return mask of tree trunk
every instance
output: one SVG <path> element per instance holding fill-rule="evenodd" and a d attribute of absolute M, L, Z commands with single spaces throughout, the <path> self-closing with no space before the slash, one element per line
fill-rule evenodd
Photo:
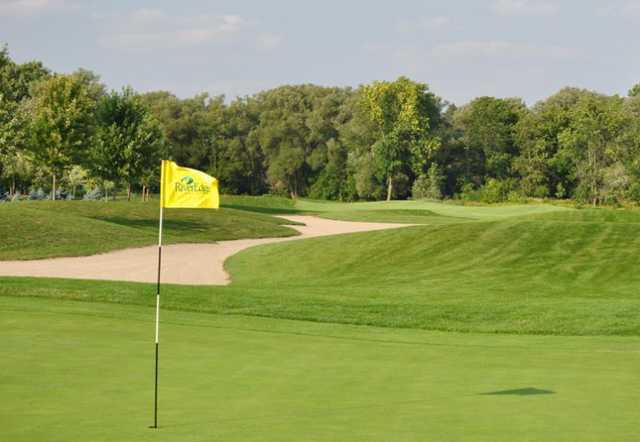
<path fill-rule="evenodd" d="M 131 199 L 131 185 L 132 184 L 128 183 L 127 190 L 127 201 L 130 201 Z"/>
<path fill-rule="evenodd" d="M 144 203 L 146 200 L 146 185 L 143 185 L 142 187 L 141 198 Z"/>
<path fill-rule="evenodd" d="M 54 172 L 52 175 L 52 185 L 51 200 L 55 200 L 56 198 L 56 177 Z"/>
<path fill-rule="evenodd" d="M 12 177 L 12 181 L 10 191 L 10 196 L 12 197 L 15 195 L 16 191 L 16 179 L 14 174 Z"/>
<path fill-rule="evenodd" d="M 75 200 L 76 188 L 78 186 L 74 185 L 72 187 L 72 199 Z"/>
<path fill-rule="evenodd" d="M 387 193 L 387 197 L 386 199 L 387 201 L 391 201 L 393 189 L 393 180 L 391 176 L 389 176 L 388 179 Z"/>

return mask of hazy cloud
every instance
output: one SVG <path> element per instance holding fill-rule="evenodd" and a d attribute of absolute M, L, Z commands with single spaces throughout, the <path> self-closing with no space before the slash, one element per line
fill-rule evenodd
<path fill-rule="evenodd" d="M 282 42 L 283 42 L 284 38 L 281 34 L 268 33 L 264 33 L 257 36 L 257 43 L 259 48 L 265 50 L 272 50 L 276 49 L 281 46 Z"/>
<path fill-rule="evenodd" d="M 640 16 L 640 0 L 628 0 L 621 3 L 609 3 L 605 5 L 599 7 L 596 11 L 599 15 L 609 17 L 636 17 Z"/>
<path fill-rule="evenodd" d="M 558 4 L 554 2 L 542 0 L 495 0 L 490 8 L 499 15 L 510 16 L 537 16 L 552 15 L 558 12 L 559 8 Z"/>
<path fill-rule="evenodd" d="M 539 46 L 523 43 L 504 41 L 460 41 L 458 42 L 448 43 L 435 46 L 431 51 L 431 55 L 439 58 L 460 57 L 472 57 L 476 56 L 487 57 L 538 57 L 558 59 L 565 59 L 577 57 L 578 53 L 575 49 L 559 46 Z"/>
<path fill-rule="evenodd" d="M 27 16 L 34 15 L 64 6 L 64 0 L 0 0 L 0 16 Z"/>
<path fill-rule="evenodd" d="M 220 40 L 241 30 L 247 25 L 247 21 L 238 15 L 225 15 L 171 16 L 158 9 L 140 9 L 123 16 L 98 19 L 104 21 L 104 30 L 99 40 L 103 47 L 137 50 L 166 48 L 172 49 L 196 46 Z"/>
<path fill-rule="evenodd" d="M 436 16 L 432 17 L 425 17 L 414 19 L 407 19 L 399 21 L 396 26 L 398 31 L 411 32 L 430 30 L 438 30 L 447 27 L 451 22 L 450 18 L 446 16 Z"/>

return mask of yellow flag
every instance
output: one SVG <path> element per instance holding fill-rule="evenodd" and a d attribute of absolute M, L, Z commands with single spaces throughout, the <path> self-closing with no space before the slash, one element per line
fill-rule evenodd
<path fill-rule="evenodd" d="M 163 160 L 161 164 L 161 179 L 160 183 L 161 191 L 161 207 L 168 208 L 219 208 L 219 202 L 218 183 L 217 179 L 197 170 L 178 166 L 177 164 L 171 161 Z"/>

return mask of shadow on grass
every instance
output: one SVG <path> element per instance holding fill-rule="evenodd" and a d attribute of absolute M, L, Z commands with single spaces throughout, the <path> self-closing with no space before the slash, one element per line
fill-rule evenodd
<path fill-rule="evenodd" d="M 238 204 L 223 204 L 222 207 L 227 208 L 258 213 L 274 215 L 285 215 L 306 214 L 311 213 L 307 211 L 303 211 L 296 209 L 292 207 L 288 208 L 266 207 L 260 207 Z"/>
<path fill-rule="evenodd" d="M 555 392 L 551 390 L 538 389 L 531 387 L 516 389 L 496 391 L 493 392 L 479 393 L 479 395 L 508 395 L 521 396 L 540 395 L 544 395 L 555 394 Z"/>
<path fill-rule="evenodd" d="M 158 229 L 158 219 L 134 219 L 122 217 L 95 217 L 95 219 L 127 227 L 142 229 Z M 166 229 L 172 229 L 183 230 L 187 229 L 192 230 L 207 230 L 207 224 L 196 221 L 186 220 L 176 220 L 174 219 L 170 220 L 164 219 L 163 224 Z"/>

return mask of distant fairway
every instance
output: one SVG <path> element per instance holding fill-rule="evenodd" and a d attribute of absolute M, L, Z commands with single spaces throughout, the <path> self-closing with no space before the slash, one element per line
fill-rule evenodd
<path fill-rule="evenodd" d="M 147 308 L 33 299 L 0 298 L 0 315 L 2 374 L 0 385 L 0 438 L 13 442 L 89 440 L 93 442 L 112 441 L 338 441 L 523 441 L 637 441 L 640 342 L 638 338 L 586 338 L 503 336 L 422 332 L 230 316 L 163 312 L 160 391 L 160 431 L 148 430 L 152 417 L 152 309 Z"/>
<path fill-rule="evenodd" d="M 463 206 L 416 201 L 348 204 L 266 198 L 238 197 L 227 199 L 225 209 L 198 219 L 199 211 L 173 224 L 172 242 L 214 240 L 220 236 L 290 234 L 271 214 L 303 213 L 338 219 L 422 224 L 401 229 L 326 237 L 250 248 L 230 258 L 225 265 L 234 280 L 228 287 L 163 286 L 161 341 L 161 430 L 156 433 L 145 428 L 151 421 L 154 286 L 149 284 L 33 278 L 0 278 L 1 397 L 12 399 L 0 402 L 0 440 L 91 440 L 392 441 L 635 441 L 640 393 L 640 210 L 575 210 L 546 205 L 506 206 Z M 136 232 L 135 222 L 147 241 L 155 234 L 154 216 L 124 202 L 109 207 L 119 211 L 119 225 Z M 86 241 L 64 236 L 39 250 L 27 240 L 26 253 L 84 253 Z M 20 256 L 20 233 L 36 227 L 24 222 L 0 254 Z M 0 216 L 14 222 L 1 205 Z M 201 230 L 190 231 L 191 223 L 200 223 Z"/>
<path fill-rule="evenodd" d="M 324 205 L 329 209 L 321 215 L 371 220 L 371 212 L 389 221 L 420 217 L 426 225 L 395 230 L 335 236 L 253 248 L 231 257 L 225 265 L 232 277 L 232 285 L 225 287 L 172 287 L 162 306 L 170 309 L 391 327 L 417 328 L 430 330 L 570 335 L 640 335 L 640 297 L 636 288 L 640 285 L 640 211 L 571 210 L 547 206 L 526 206 L 470 207 L 431 203 L 409 202 L 351 204 L 300 202 L 294 207 L 285 207 L 286 200 L 266 199 L 271 206 L 264 208 L 264 199 L 256 199 L 254 210 L 316 212 Z M 151 287 L 123 283 L 51 280 L 44 284 L 42 280 L 25 278 L 2 278 L 0 295 L 50 297 L 145 305 L 152 305 Z M 239 210 L 245 222 L 254 222 L 252 216 L 271 218 L 266 215 Z M 262 221 L 259 225 L 275 229 L 285 228 Z M 430 210 L 425 216 L 415 214 L 415 210 Z M 179 229 L 174 238 L 188 235 Z M 252 199 L 243 197 L 245 207 Z"/>

